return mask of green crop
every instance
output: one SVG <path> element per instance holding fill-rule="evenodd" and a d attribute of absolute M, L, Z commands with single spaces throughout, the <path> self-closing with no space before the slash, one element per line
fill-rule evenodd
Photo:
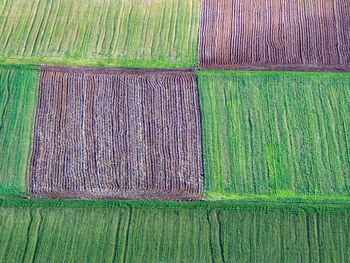
<path fill-rule="evenodd" d="M 15 0 L 2 0 L 0 12 L 0 62 L 7 63 L 51 64 L 94 66 L 111 66 L 139 68 L 157 68 L 192 67 L 198 65 L 198 36 L 200 4 L 200 0 L 171 0 L 167 1 L 147 0 L 81 0 L 75 1 L 63 0 L 59 1 L 53 0 L 44 1 L 32 0 L 25 0 L 20 3 Z"/>
<path fill-rule="evenodd" d="M 268 194 L 288 197 L 299 195 L 322 196 L 350 196 L 350 146 L 349 141 L 350 117 L 349 113 L 350 105 L 350 74 L 328 73 L 257 72 L 211 71 L 198 71 L 203 130 L 203 141 L 206 188 L 208 193 L 245 195 L 250 194 Z"/>
<path fill-rule="evenodd" d="M 2 67 L 0 69 L 0 155 L 0 195 L 23 195 L 27 190 L 28 175 L 31 155 L 31 150 L 33 130 L 37 101 L 37 97 L 40 73 L 40 69 L 33 67 Z"/>
<path fill-rule="evenodd" d="M 43 207 L 0 207 L 0 261 L 5 262 L 299 262 L 303 261 L 346 262 L 350 255 L 349 232 L 349 211 L 333 213 L 305 211 L 285 212 L 277 210 L 271 211 L 256 207 L 248 210 L 206 209 L 184 209 L 180 207 L 169 209 L 150 208 L 146 206 L 137 208 L 128 206 L 116 208 L 68 207 L 47 208 Z"/>

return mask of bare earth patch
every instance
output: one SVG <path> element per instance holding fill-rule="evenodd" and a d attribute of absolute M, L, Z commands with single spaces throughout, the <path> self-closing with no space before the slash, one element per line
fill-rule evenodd
<path fill-rule="evenodd" d="M 201 120 L 196 75 L 190 71 L 170 70 L 138 70 L 83 68 L 43 67 L 40 81 L 38 105 L 36 116 L 29 184 L 29 189 L 33 196 L 44 197 L 140 199 L 172 199 L 181 200 L 202 199 L 204 181 L 201 138 Z"/>
<path fill-rule="evenodd" d="M 350 71 L 350 1 L 346 0 L 254 0 L 203 0 L 200 31 L 200 39 L 199 56 L 201 68 L 260 70 L 266 69 L 271 70 L 330 71 Z"/>

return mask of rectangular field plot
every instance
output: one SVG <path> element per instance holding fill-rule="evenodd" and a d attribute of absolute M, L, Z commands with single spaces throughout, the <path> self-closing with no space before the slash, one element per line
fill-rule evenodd
<path fill-rule="evenodd" d="M 33 135 L 35 112 L 37 105 L 37 96 L 40 74 L 40 69 L 36 67 L 26 67 L 19 68 L 8 66 L 0 66 L 0 159 L 0 195 L 25 194 L 27 187 L 28 175 L 30 163 L 31 150 Z"/>
<path fill-rule="evenodd" d="M 203 0 L 201 17 L 199 59 L 202 68 L 253 69 L 317 70 L 326 71 L 350 71 L 350 1 L 345 0 L 234 0 Z"/>
<path fill-rule="evenodd" d="M 201 134 L 201 124 L 196 77 L 195 73 L 183 71 L 152 71 L 54 68 L 43 67 L 40 81 L 38 105 L 36 117 L 30 180 L 30 193 L 40 196 L 59 197 L 141 199 L 198 199 L 202 197 L 203 181 Z"/>
<path fill-rule="evenodd" d="M 224 194 L 278 194 L 283 195 L 350 196 L 350 146 L 349 142 L 350 120 L 350 73 L 317 73 L 263 72 L 203 71 L 198 73 L 203 127 L 203 145 L 206 186 L 206 191 Z"/>
<path fill-rule="evenodd" d="M 0 261 L 9 263 L 26 262 L 130 262 L 286 262 L 347 262 L 350 256 L 349 223 L 349 210 L 334 213 L 297 211 L 293 212 L 273 211 L 256 209 L 242 210 L 166 209 L 132 208 L 115 209 L 97 208 L 25 208 L 6 208 L 0 207 Z"/>
<path fill-rule="evenodd" d="M 107 66 L 154 68 L 192 67 L 198 65 L 198 32 L 200 17 L 200 0 L 77 0 L 73 1 L 67 0 L 0 0 L 0 60 L 12 63 L 22 63 L 97 66 Z"/>

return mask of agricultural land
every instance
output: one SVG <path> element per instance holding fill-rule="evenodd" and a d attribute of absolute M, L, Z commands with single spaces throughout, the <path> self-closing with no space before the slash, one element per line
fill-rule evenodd
<path fill-rule="evenodd" d="M 61 196 L 118 198 L 139 199 L 201 199 L 203 191 L 203 177 L 201 123 L 196 75 L 192 72 L 180 71 L 112 70 L 92 68 L 81 69 L 44 67 L 41 74 L 34 133 L 32 161 L 31 165 L 29 191 L 35 195 L 55 197 Z"/>
<path fill-rule="evenodd" d="M 270 262 L 350 262 L 350 0 L 27 0 L 0 0 L 0 262 Z"/>
<path fill-rule="evenodd" d="M 201 18 L 199 52 L 200 67 L 215 69 L 255 69 L 317 71 L 350 71 L 350 16 L 350 1 L 346 0 L 290 0 L 286 1 L 274 0 L 263 1 L 259 0 L 203 0 Z"/>
<path fill-rule="evenodd" d="M 203 139 L 206 191 L 210 192 L 238 194 L 269 194 L 327 196 L 349 196 L 350 153 L 349 137 L 350 117 L 349 113 L 350 103 L 348 99 L 350 95 L 350 75 L 345 73 L 313 73 L 267 72 L 211 71 L 199 71 L 199 90 L 201 103 L 203 126 Z"/>
<path fill-rule="evenodd" d="M 32 141 L 33 137 L 33 127 L 37 103 L 39 79 L 40 77 L 40 69 L 36 67 L 12 67 L 6 66 L 0 68 L 0 157 L 0 195 L 8 194 L 13 195 L 22 194 L 27 192 Z"/>
<path fill-rule="evenodd" d="M 165 1 L 153 0 L 58 0 L 22 0 L 0 0 L 0 61 L 10 63 L 49 64 L 98 66 L 158 68 L 191 67 L 198 65 L 198 32 L 200 16 L 200 0 L 169 0 Z"/>
<path fill-rule="evenodd" d="M 0 213 L 0 259 L 9 259 L 5 262 L 177 262 L 346 262 L 350 255 L 349 236 L 349 208 L 335 208 L 331 211 L 325 211 L 299 208 L 252 205 L 248 208 L 244 205 L 228 206 L 217 204 L 205 207 L 198 203 L 187 205 L 171 203 L 144 202 L 137 204 L 133 202 L 125 203 L 109 203 L 110 207 L 99 207 L 99 205 L 106 206 L 106 201 L 101 202 L 95 201 L 73 203 L 69 201 L 53 204 L 55 201 L 31 202 L 31 207 L 25 207 L 26 202 L 19 203 L 8 201 L 1 204 Z"/>

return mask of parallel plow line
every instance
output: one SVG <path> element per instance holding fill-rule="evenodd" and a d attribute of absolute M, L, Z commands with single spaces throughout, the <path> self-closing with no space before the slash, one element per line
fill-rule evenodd
<path fill-rule="evenodd" d="M 251 0 L 247 1 L 239 0 L 203 0 L 200 30 L 199 58 L 201 68 L 250 69 L 294 70 L 311 71 L 350 71 L 350 2 L 346 0 L 314 0 L 310 1 L 292 0 L 285 1 L 275 0 Z"/>
<path fill-rule="evenodd" d="M 35 129 L 30 177 L 30 192 L 35 195 L 44 196 L 120 198 L 146 199 L 200 199 L 203 191 L 203 178 L 200 113 L 196 77 L 194 73 L 183 71 L 149 71 L 93 69 L 84 69 L 67 70 L 63 68 L 43 67 L 40 81 L 38 105 L 35 123 Z"/>

